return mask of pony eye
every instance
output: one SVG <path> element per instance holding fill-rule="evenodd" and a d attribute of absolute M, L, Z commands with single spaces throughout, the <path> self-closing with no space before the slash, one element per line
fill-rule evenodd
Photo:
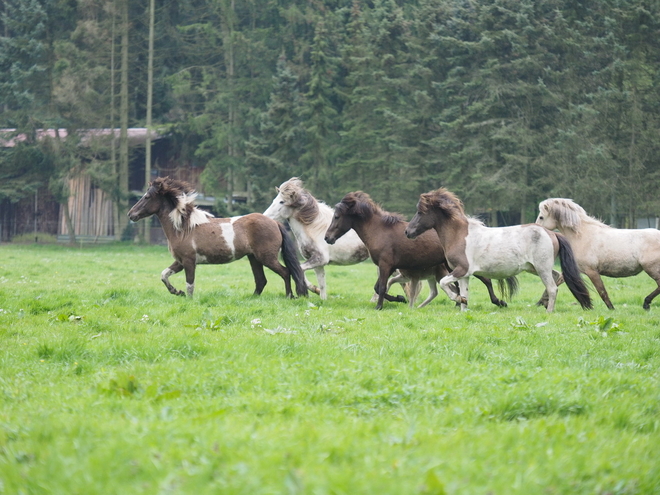
<path fill-rule="evenodd" d="M 543 216 L 539 216 L 539 219 L 542 220 L 544 219 Z"/>
<path fill-rule="evenodd" d="M 283 200 L 279 202 L 281 203 L 279 204 L 282 204 L 283 206 L 284 202 Z"/>

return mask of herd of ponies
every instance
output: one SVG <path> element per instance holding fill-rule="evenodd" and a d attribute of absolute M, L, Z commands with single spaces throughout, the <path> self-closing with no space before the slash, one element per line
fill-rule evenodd
<path fill-rule="evenodd" d="M 565 283 L 582 308 L 592 309 L 592 301 L 580 273 L 587 276 L 608 308 L 614 308 L 600 276 L 629 277 L 645 271 L 658 285 L 644 300 L 643 308 L 648 310 L 652 301 L 660 292 L 660 231 L 656 229 L 614 229 L 589 215 L 571 199 L 553 198 L 540 202 L 537 223 L 505 227 L 487 227 L 479 220 L 466 215 L 462 202 L 455 194 L 443 188 L 420 195 L 413 219 L 408 223 L 401 215 L 385 211 L 363 191 L 350 192 L 333 208 L 316 199 L 296 176 L 276 187 L 277 195 L 265 212 L 227 218 L 217 218 L 195 206 L 196 193 L 191 184 L 164 176 L 153 180 L 147 191 L 127 214 L 133 222 L 156 214 L 162 225 L 174 262 L 161 273 L 161 279 L 171 294 L 193 296 L 195 284 L 195 269 L 198 264 L 225 264 L 247 256 L 254 276 L 256 296 L 261 294 L 267 282 L 264 271 L 264 265 L 282 277 L 287 297 L 293 297 L 292 278 L 297 296 L 307 296 L 310 290 L 327 299 L 325 265 L 352 265 L 370 258 L 378 268 L 373 298 L 377 309 L 382 309 L 384 301 L 406 302 L 406 298 L 388 294 L 391 284 L 400 283 L 405 287 L 409 305 L 413 308 L 424 280 L 429 284 L 429 296 L 417 307 L 423 307 L 438 295 L 438 286 L 463 310 L 467 309 L 469 297 L 469 277 L 474 276 L 486 286 L 493 305 L 504 307 L 517 288 L 516 275 L 524 271 L 538 275 L 546 289 L 538 303 L 553 312 L 559 284 Z M 183 269 L 187 291 L 177 290 L 168 279 Z M 304 274 L 308 270 L 314 270 L 318 286 L 311 283 Z M 495 296 L 492 279 L 498 280 L 502 299 Z M 560 261 L 561 273 L 553 269 L 556 257 Z"/>

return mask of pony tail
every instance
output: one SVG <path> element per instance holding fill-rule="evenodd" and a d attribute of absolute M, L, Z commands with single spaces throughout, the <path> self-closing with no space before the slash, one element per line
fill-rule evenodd
<path fill-rule="evenodd" d="M 512 300 L 517 293 L 519 289 L 519 283 L 517 277 L 513 276 L 505 279 L 498 279 L 499 291 L 503 300 Z"/>
<path fill-rule="evenodd" d="M 559 252 L 560 264 L 562 269 L 562 273 L 565 282 L 571 292 L 580 304 L 583 309 L 592 309 L 592 304 L 589 292 L 582 278 L 574 256 L 573 250 L 568 241 L 563 235 L 556 233 L 555 234 L 559 244 Z"/>
<path fill-rule="evenodd" d="M 303 271 L 297 256 L 296 248 L 295 244 L 284 226 L 278 222 L 278 226 L 282 236 L 282 243 L 281 247 L 283 260 L 285 265 L 288 269 L 296 285 L 296 292 L 298 296 L 308 296 L 308 290 Z"/>

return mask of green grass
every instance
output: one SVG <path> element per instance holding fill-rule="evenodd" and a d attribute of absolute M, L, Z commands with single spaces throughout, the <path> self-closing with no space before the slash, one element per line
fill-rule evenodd
<path fill-rule="evenodd" d="M 172 262 L 165 247 L 112 246 L 76 249 L 59 246 L 0 245 L 0 493 L 50 494 L 205 493 L 278 494 L 660 494 L 660 298 L 648 313 L 640 305 L 654 284 L 647 276 L 605 281 L 616 309 L 611 313 L 598 298 L 593 311 L 583 312 L 562 286 L 554 315 L 534 306 L 543 289 L 538 278 L 521 275 L 521 293 L 503 310 L 490 305 L 484 286 L 472 280 L 470 311 L 461 314 L 443 294 L 421 311 L 390 302 L 378 313 L 369 301 L 376 271 L 371 263 L 327 269 L 329 299 L 285 299 L 282 279 L 267 271 L 269 283 L 262 297 L 252 297 L 253 281 L 247 261 L 198 268 L 195 297 L 191 300 L 170 295 L 160 281 L 160 272 Z M 170 279 L 181 289 L 185 284 L 181 274 Z"/>

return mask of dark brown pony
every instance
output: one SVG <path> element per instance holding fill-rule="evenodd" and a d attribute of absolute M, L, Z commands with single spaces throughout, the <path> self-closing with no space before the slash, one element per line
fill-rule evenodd
<path fill-rule="evenodd" d="M 303 272 L 297 258 L 295 245 L 283 225 L 259 213 L 229 218 L 214 218 L 211 214 L 197 208 L 193 203 L 197 195 L 192 186 L 184 182 L 166 177 L 153 180 L 144 196 L 127 213 L 132 222 L 153 215 L 158 217 L 168 240 L 169 249 L 176 261 L 161 273 L 161 279 L 171 293 L 175 295 L 186 295 L 183 291 L 178 290 L 168 281 L 171 275 L 185 270 L 188 296 L 192 296 L 194 291 L 195 269 L 198 264 L 225 264 L 247 256 L 251 266 L 256 286 L 254 294 L 259 296 L 267 283 L 263 267 L 266 266 L 283 278 L 287 297 L 293 297 L 290 280 L 291 275 L 295 282 L 297 295 L 307 296 L 307 289 Z M 280 249 L 285 266 L 281 265 L 278 259 Z"/>
<path fill-rule="evenodd" d="M 446 266 L 445 254 L 435 233 L 422 234 L 415 242 L 405 237 L 405 230 L 408 224 L 401 215 L 385 212 L 363 191 L 348 193 L 335 207 L 333 219 L 325 235 L 325 241 L 331 244 L 351 229 L 355 231 L 367 247 L 372 260 L 379 267 L 379 277 L 374 289 L 378 296 L 377 309 L 382 309 L 383 300 L 398 301 L 400 300 L 386 293 L 387 281 L 395 269 L 410 270 L 409 274 L 427 272 L 438 265 Z M 506 306 L 505 302 L 497 298 L 494 294 L 491 281 L 485 278 L 480 278 L 487 287 L 492 303 L 498 306 Z M 512 293 L 515 289 L 515 279 L 508 281 Z"/>

